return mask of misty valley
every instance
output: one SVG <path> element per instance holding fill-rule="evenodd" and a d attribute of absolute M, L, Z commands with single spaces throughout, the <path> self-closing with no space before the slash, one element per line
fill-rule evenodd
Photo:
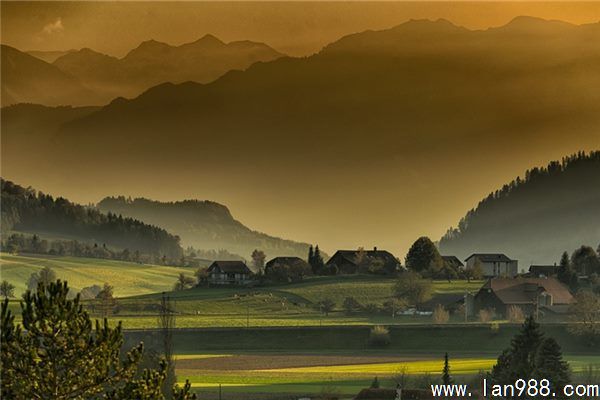
<path fill-rule="evenodd" d="M 274 2 L 23 2 L 2 2 L 1 99 L 0 296 L 1 397 L 7 399 L 215 400 L 486 399 L 574 398 L 598 399 L 600 372 L 600 3 Z"/>

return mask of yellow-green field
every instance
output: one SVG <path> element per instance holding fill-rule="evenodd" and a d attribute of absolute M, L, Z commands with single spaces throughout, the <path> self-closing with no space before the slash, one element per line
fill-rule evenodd
<path fill-rule="evenodd" d="M 366 353 L 362 354 L 243 354 L 179 355 L 177 359 L 177 372 L 179 380 L 189 379 L 194 389 L 202 394 L 204 398 L 214 398 L 220 385 L 223 392 L 249 395 L 258 393 L 271 394 L 276 393 L 315 394 L 329 387 L 343 394 L 351 395 L 368 386 L 374 377 L 378 377 L 384 386 L 395 387 L 395 381 L 402 379 L 416 381 L 425 377 L 434 381 L 438 381 L 443 365 L 443 356 L 436 357 L 419 354 L 374 355 Z M 471 357 L 460 355 L 450 357 L 451 374 L 460 381 L 469 382 L 474 376 L 483 371 L 489 371 L 496 361 L 495 356 Z M 600 356 L 566 356 L 575 374 L 592 365 L 600 368 Z"/>
<path fill-rule="evenodd" d="M 67 281 L 72 290 L 77 291 L 85 287 L 96 284 L 101 285 L 106 282 L 114 286 L 114 294 L 119 297 L 153 293 L 171 290 L 179 273 L 183 272 L 191 276 L 194 271 L 190 269 L 176 267 L 142 264 L 127 262 L 89 258 L 67 257 L 13 255 L 5 253 L 0 253 L 0 264 L 1 278 L 10 282 L 16 287 L 15 293 L 18 298 L 27 288 L 27 282 L 31 274 L 38 271 L 47 266 L 54 270 L 58 278 Z"/>
<path fill-rule="evenodd" d="M 353 297 L 364 305 L 370 304 L 381 307 L 383 303 L 391 298 L 394 279 L 369 275 L 352 276 L 312 277 L 300 283 L 252 288 L 197 288 L 169 293 L 177 311 L 177 326 L 181 328 L 224 327 L 307 326 L 356 325 L 412 323 L 430 323 L 431 317 L 392 317 L 386 312 L 345 314 L 341 308 L 345 297 Z M 114 286 L 114 293 L 118 298 L 118 307 L 110 318 L 114 322 L 121 320 L 126 329 L 157 328 L 156 310 L 162 292 L 170 290 L 181 272 L 193 277 L 194 269 L 87 258 L 20 255 L 0 253 L 0 265 L 2 277 L 16 286 L 15 294 L 18 299 L 25 290 L 29 275 L 47 266 L 55 271 L 58 278 L 68 281 L 73 293 L 93 284 L 101 285 L 106 282 Z M 461 281 L 446 282 L 437 281 L 433 283 L 435 296 L 477 291 L 482 283 Z M 317 302 L 326 298 L 333 300 L 336 305 L 334 311 L 323 316 L 315 306 Z"/>

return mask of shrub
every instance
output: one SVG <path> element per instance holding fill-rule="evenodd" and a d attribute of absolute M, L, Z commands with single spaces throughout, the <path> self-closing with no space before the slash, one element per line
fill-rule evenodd
<path fill-rule="evenodd" d="M 401 298 L 399 299 L 392 298 L 392 299 L 387 301 L 383 303 L 383 311 L 387 314 L 389 314 L 393 316 L 397 313 L 403 311 L 404 311 L 408 308 L 408 304 L 406 300 Z"/>
<path fill-rule="evenodd" d="M 382 326 L 374 326 L 370 332 L 368 343 L 372 346 L 379 347 L 383 347 L 388 346 L 391 342 L 389 331 L 386 327 Z"/>
<path fill-rule="evenodd" d="M 441 305 L 437 305 L 434 310 L 432 316 L 433 322 L 436 324 L 446 324 L 449 320 L 450 316 L 448 311 Z"/>
<path fill-rule="evenodd" d="M 412 305 L 418 305 L 428 300 L 432 297 L 432 285 L 431 281 L 423 279 L 419 274 L 408 270 L 400 275 L 393 289 L 394 296 L 397 298 L 405 299 Z"/>
<path fill-rule="evenodd" d="M 343 303 L 343 307 L 346 314 L 351 314 L 355 312 L 360 311 L 361 307 L 361 304 L 353 297 L 346 297 Z"/>
<path fill-rule="evenodd" d="M 512 305 L 508 308 L 507 313 L 507 318 L 510 322 L 515 323 L 521 323 L 525 320 L 525 316 L 523 311 L 520 307 L 513 305 Z"/>
<path fill-rule="evenodd" d="M 478 318 L 480 322 L 485 323 L 489 322 L 493 319 L 494 315 L 494 314 L 493 310 L 489 309 L 481 309 L 478 314 Z"/>
<path fill-rule="evenodd" d="M 325 298 L 316 304 L 316 308 L 326 315 L 328 315 L 335 307 L 335 302 L 329 298 Z"/>

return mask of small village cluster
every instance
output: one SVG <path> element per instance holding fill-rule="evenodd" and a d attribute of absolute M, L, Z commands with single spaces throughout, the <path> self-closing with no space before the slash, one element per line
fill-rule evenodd
<path fill-rule="evenodd" d="M 511 308 L 517 307 L 526 314 L 544 315 L 548 319 L 560 318 L 568 313 L 570 305 L 574 302 L 574 297 L 566 286 L 556 278 L 557 265 L 531 265 L 527 273 L 519 273 L 518 260 L 514 260 L 502 253 L 473 253 L 462 262 L 455 256 L 442 256 L 444 262 L 450 264 L 459 269 L 480 268 L 482 277 L 486 280 L 482 287 L 475 293 L 451 294 L 439 297 L 416 308 L 399 312 L 399 314 L 431 315 L 431 311 L 438 305 L 451 309 L 464 305 L 466 317 L 476 316 L 481 310 L 493 310 L 498 315 L 506 316 Z M 255 275 L 244 261 L 214 261 L 208 269 L 208 283 L 215 286 L 230 285 L 245 286 L 255 283 Z M 359 269 L 356 250 L 339 250 L 327 261 L 326 266 L 335 266 L 343 274 L 355 274 Z M 375 249 L 362 251 L 361 263 L 371 263 L 393 268 L 399 271 L 403 268 L 396 257 L 387 251 Z M 275 257 L 266 263 L 265 271 L 283 265 L 289 266 L 308 265 L 306 261 L 298 257 Z"/>

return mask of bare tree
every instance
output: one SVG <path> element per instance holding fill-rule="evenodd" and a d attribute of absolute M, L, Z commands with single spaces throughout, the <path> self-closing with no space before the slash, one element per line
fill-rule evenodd
<path fill-rule="evenodd" d="M 170 298 L 163 292 L 159 309 L 159 318 L 158 322 L 161 333 L 161 336 L 163 348 L 163 354 L 164 358 L 167 363 L 167 374 L 163 386 L 163 394 L 170 395 L 170 390 L 176 382 L 174 353 L 173 346 L 173 330 L 176 324 L 175 311 Z"/>

